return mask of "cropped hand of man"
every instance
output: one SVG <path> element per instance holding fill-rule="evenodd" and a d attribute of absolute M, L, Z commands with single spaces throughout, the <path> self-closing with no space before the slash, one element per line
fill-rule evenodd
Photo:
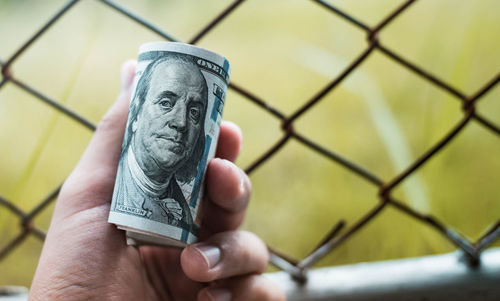
<path fill-rule="evenodd" d="M 100 123 L 86 151 L 75 169 L 65 183 L 59 196 L 30 293 L 30 300 L 207 300 L 215 301 L 238 300 L 284 300 L 283 293 L 267 279 L 260 275 L 267 267 L 268 255 L 266 247 L 261 240 L 251 233 L 237 230 L 243 220 L 251 190 L 251 184 L 246 174 L 232 163 L 238 155 L 241 145 L 241 133 L 237 126 L 228 122 L 222 122 L 216 157 L 210 162 L 207 172 L 207 193 L 204 210 L 205 216 L 200 229 L 200 242 L 189 246 L 183 250 L 148 246 L 137 248 L 126 245 L 124 232 L 119 230 L 107 221 L 126 120 L 135 66 L 131 60 L 122 67 L 122 87 L 117 100 Z"/>

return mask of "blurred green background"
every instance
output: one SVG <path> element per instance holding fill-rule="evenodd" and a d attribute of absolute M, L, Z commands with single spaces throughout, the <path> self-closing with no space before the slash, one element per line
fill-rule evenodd
<path fill-rule="evenodd" d="M 459 102 L 382 54 L 375 51 L 353 74 L 296 122 L 296 131 L 360 164 L 387 182 L 445 135 L 462 116 Z M 219 52 L 228 58 L 232 66 L 231 80 L 268 101 L 287 115 L 293 112 L 336 76 L 367 47 L 365 33 L 308 0 L 248 0 L 199 42 L 200 46 Z M 292 140 L 270 160 L 252 174 L 254 193 L 244 228 L 255 232 L 273 247 L 298 258 L 305 256 L 338 220 L 345 219 L 349 226 L 377 203 L 377 189 L 351 172 Z M 97 1 L 81 1 L 14 63 L 13 75 L 97 123 L 114 100 L 118 90 L 120 64 L 126 59 L 135 58 L 140 44 L 161 38 Z M 418 1 L 380 33 L 380 39 L 388 47 L 471 96 L 500 71 L 500 3 L 494 0 L 472 1 Z M 28 211 L 67 177 L 82 153 L 93 133 L 8 82 L 0 91 L 0 194 Z M 452 143 L 398 187 L 395 194 L 420 212 L 429 213 L 473 240 L 500 217 L 499 187 L 500 171 L 500 138 L 473 121 Z M 322 260 L 318 266 L 345 264 L 448 252 L 456 248 L 428 226 L 388 207 L 365 228 Z M 182 40 L 188 40 L 232 1 L 193 1 L 128 1 L 118 2 Z M 245 139 L 238 165 L 247 167 L 282 136 L 279 120 L 230 90 L 223 117 L 241 125 Z M 67 1 L 41 1 L 0 0 L 0 58 L 4 61 Z M 0 262 L 0 284 L 30 285 L 43 243 L 32 235 Z M 364 1 L 360 0 L 332 1 L 333 5 L 373 26 L 403 2 L 399 0 Z M 500 125 L 500 87 L 496 87 L 478 102 L 478 111 Z M 20 232 L 18 218 L 0 206 L 0 248 Z M 48 229 L 53 204 L 35 218 L 35 225 Z"/>

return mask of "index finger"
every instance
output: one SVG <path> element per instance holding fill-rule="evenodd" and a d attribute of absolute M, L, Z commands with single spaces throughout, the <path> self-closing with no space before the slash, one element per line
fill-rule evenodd
<path fill-rule="evenodd" d="M 59 196 L 59 201 L 53 216 L 69 216 L 76 212 L 95 207 L 108 203 L 111 198 L 120 152 L 126 122 L 133 79 L 136 65 L 136 61 L 128 61 L 123 64 L 121 74 L 121 91 L 116 101 L 100 122 L 85 152 L 73 172 L 67 179 Z"/>

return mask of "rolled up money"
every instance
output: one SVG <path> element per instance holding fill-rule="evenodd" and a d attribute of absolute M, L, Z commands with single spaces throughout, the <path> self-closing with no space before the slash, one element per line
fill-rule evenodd
<path fill-rule="evenodd" d="M 181 247 L 196 241 L 201 222 L 201 212 L 204 189 L 204 174 L 209 161 L 214 157 L 216 148 L 224 103 L 229 77 L 229 62 L 223 57 L 210 51 L 187 44 L 166 42 L 154 42 L 141 45 L 134 81 L 134 86 L 116 179 L 109 218 L 109 222 L 126 231 L 127 243 L 132 245 L 151 244 Z"/>

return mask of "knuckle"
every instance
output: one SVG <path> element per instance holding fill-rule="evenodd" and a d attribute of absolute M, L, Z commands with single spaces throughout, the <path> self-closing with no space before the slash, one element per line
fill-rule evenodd
<path fill-rule="evenodd" d="M 94 198 L 101 197 L 109 197 L 112 193 L 115 178 L 114 177 L 114 172 L 105 168 L 99 168 L 89 171 L 74 173 L 68 177 L 62 186 L 59 196 L 74 198 L 80 198 L 85 199 L 90 197 Z M 80 185 L 85 182 L 84 186 Z"/>
<path fill-rule="evenodd" d="M 255 272 L 260 273 L 264 272 L 267 267 L 269 256 L 266 245 L 262 241 L 261 239 L 254 234 L 250 232 L 244 231 L 238 231 L 237 234 L 239 239 L 238 248 L 238 253 L 241 261 L 252 265 L 252 271 Z"/>
<path fill-rule="evenodd" d="M 247 278 L 245 282 L 246 292 L 242 293 L 237 300 L 253 300 L 278 301 L 282 301 L 286 300 L 286 299 L 281 289 L 278 287 L 268 279 L 260 275 L 252 275 Z"/>

